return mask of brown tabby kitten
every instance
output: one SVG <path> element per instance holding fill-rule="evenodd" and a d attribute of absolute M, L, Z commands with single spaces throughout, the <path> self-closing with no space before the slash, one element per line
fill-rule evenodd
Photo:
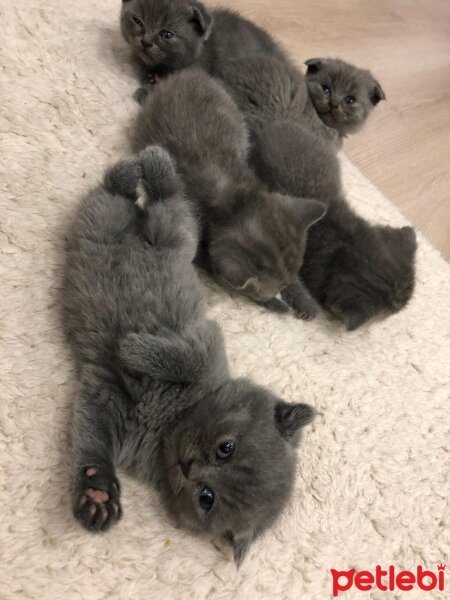
<path fill-rule="evenodd" d="M 257 179 L 248 165 L 248 136 L 243 117 L 235 103 L 222 86 L 200 69 L 187 69 L 163 79 L 144 102 L 135 127 L 135 149 L 141 149 L 150 144 L 163 145 L 174 158 L 185 185 L 188 197 L 196 206 L 203 223 L 202 243 L 199 259 L 219 279 L 258 302 L 279 310 L 287 310 L 287 306 L 275 297 L 282 291 L 288 300 L 293 296 L 284 290 L 291 285 L 303 290 L 297 275 L 302 263 L 308 228 L 325 215 L 324 205 L 317 201 L 269 192 Z M 305 289 L 296 294 L 292 305 L 299 318 L 312 318 L 315 313 L 315 303 Z"/>
<path fill-rule="evenodd" d="M 375 106 L 386 97 L 380 85 L 368 70 L 361 69 L 339 59 L 324 59 L 314 58 L 306 61 L 307 69 L 306 79 L 310 98 L 319 116 L 328 127 L 336 129 L 341 137 L 357 132 L 364 124 Z"/>

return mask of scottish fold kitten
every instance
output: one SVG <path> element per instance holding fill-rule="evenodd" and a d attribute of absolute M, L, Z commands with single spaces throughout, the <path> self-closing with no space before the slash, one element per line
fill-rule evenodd
<path fill-rule="evenodd" d="M 416 239 L 414 229 L 410 227 L 395 228 L 370 224 L 352 210 L 345 199 L 341 183 L 340 167 L 334 152 L 327 143 L 297 123 L 286 120 L 263 124 L 255 129 L 252 162 L 257 173 L 272 189 L 285 193 L 306 195 L 317 198 L 327 205 L 327 214 L 309 233 L 307 246 L 300 274 L 308 289 L 324 309 L 345 323 L 347 330 L 354 330 L 374 317 L 384 317 L 399 311 L 408 303 L 414 291 Z"/>
<path fill-rule="evenodd" d="M 223 282 L 272 309 L 285 310 L 285 304 L 275 298 L 280 292 L 291 304 L 298 316 L 307 319 L 315 315 L 315 303 L 298 279 L 309 228 L 324 216 L 324 206 L 315 200 L 292 197 L 270 192 L 258 181 L 248 165 L 248 135 L 241 112 L 222 86 L 201 70 L 193 68 L 172 75 L 158 85 L 143 104 L 135 128 L 135 145 L 138 150 L 149 144 L 159 144 L 165 147 L 174 158 L 185 185 L 188 198 L 194 203 L 202 221 L 202 242 L 198 260 Z M 292 285 L 298 291 L 294 297 L 288 288 Z"/>
<path fill-rule="evenodd" d="M 152 86 L 169 73 L 194 65 L 200 66 L 213 75 L 217 63 L 224 59 L 239 58 L 244 60 L 247 56 L 265 53 L 289 60 L 268 33 L 234 12 L 226 9 L 207 10 L 203 4 L 195 0 L 122 0 L 121 23 L 122 34 L 129 45 L 134 59 L 140 70 L 142 86 L 135 95 L 140 102 Z"/>
<path fill-rule="evenodd" d="M 122 34 L 129 45 L 134 59 L 140 68 L 142 81 L 144 86 L 141 92 L 145 93 L 145 88 L 158 82 L 161 77 L 197 62 L 203 51 L 203 46 L 209 35 L 211 24 L 211 17 L 203 5 L 195 0 L 159 0 L 155 2 L 151 0 L 122 0 L 121 23 Z"/>
<path fill-rule="evenodd" d="M 361 69 L 339 59 L 323 58 L 314 58 L 306 61 L 307 69 L 306 79 L 310 98 L 319 116 L 327 127 L 336 129 L 341 137 L 357 132 L 361 128 L 376 105 L 386 97 L 380 85 L 368 70 Z"/>
<path fill-rule="evenodd" d="M 65 326 L 77 361 L 79 389 L 74 411 L 73 438 L 75 450 L 73 512 L 82 525 L 95 532 L 106 530 L 121 518 L 120 485 L 115 468 L 124 468 L 144 482 L 156 486 L 166 510 L 178 526 L 216 538 L 224 537 L 232 543 L 237 564 L 241 561 L 253 539 L 275 520 L 289 498 L 295 471 L 296 451 L 302 427 L 313 419 L 313 409 L 306 404 L 288 404 L 246 379 L 230 379 L 220 328 L 213 322 L 206 320 L 201 290 L 192 262 L 197 246 L 197 226 L 168 155 L 160 147 L 150 147 L 137 157 L 120 162 L 107 172 L 103 183 L 82 201 L 71 230 L 68 246 L 64 294 Z"/>

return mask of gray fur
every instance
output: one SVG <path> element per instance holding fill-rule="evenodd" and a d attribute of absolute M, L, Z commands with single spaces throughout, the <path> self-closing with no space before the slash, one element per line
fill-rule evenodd
<path fill-rule="evenodd" d="M 122 514 L 117 466 L 124 468 L 144 482 L 155 485 L 170 516 L 182 527 L 214 537 L 225 537 L 233 543 L 236 562 L 240 562 L 252 540 L 274 520 L 288 500 L 294 477 L 296 453 L 301 428 L 313 419 L 312 407 L 301 404 L 286 404 L 267 391 L 244 379 L 230 379 L 220 328 L 206 319 L 201 289 L 192 263 L 197 247 L 196 224 L 167 153 L 159 147 L 150 147 L 137 157 L 118 163 L 107 172 L 103 183 L 82 201 L 69 235 L 63 301 L 67 336 L 73 347 L 78 369 L 79 389 L 74 411 L 73 438 L 75 450 L 73 511 L 82 524 L 93 531 L 103 531 L 119 520 Z M 215 502 L 209 510 L 200 507 L 199 496 L 206 486 L 215 492 Z M 225 459 L 218 456 L 221 444 L 231 440 L 235 445 L 234 454 Z"/>
<path fill-rule="evenodd" d="M 222 281 L 256 301 L 271 307 L 278 293 L 292 284 L 300 286 L 297 275 L 301 266 L 309 227 L 324 215 L 324 206 L 314 200 L 301 199 L 269 192 L 256 178 L 248 166 L 248 136 L 243 117 L 236 105 L 220 84 L 216 82 L 200 69 L 192 68 L 173 74 L 161 82 L 144 102 L 136 124 L 134 137 L 137 150 L 149 144 L 162 144 L 175 159 L 186 188 L 187 195 L 198 210 L 203 225 L 201 250 L 199 260 Z M 305 304 L 295 303 L 296 313 L 303 318 L 311 318 L 315 313 L 315 302 L 305 293 Z"/>
<path fill-rule="evenodd" d="M 360 130 L 375 106 L 386 97 L 380 85 L 368 70 L 361 69 L 339 59 L 325 58 L 317 59 L 310 59 L 305 62 L 308 68 L 306 78 L 310 98 L 318 114 L 326 126 L 337 130 L 340 136 L 344 137 Z"/>

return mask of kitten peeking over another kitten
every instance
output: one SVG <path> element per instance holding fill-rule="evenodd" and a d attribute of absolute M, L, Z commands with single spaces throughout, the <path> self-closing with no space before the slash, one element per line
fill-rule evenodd
<path fill-rule="evenodd" d="M 339 59 L 322 59 L 317 58 L 306 60 L 307 69 L 306 78 L 309 96 L 319 116 L 326 126 L 337 130 L 341 137 L 355 133 L 362 127 L 375 106 L 386 97 L 380 85 L 373 77 L 370 71 L 356 67 Z"/>
<path fill-rule="evenodd" d="M 295 476 L 296 452 L 302 428 L 313 420 L 314 410 L 306 404 L 283 402 L 267 390 L 245 379 L 231 379 L 218 324 L 206 319 L 202 290 L 192 263 L 197 247 L 197 226 L 168 153 L 155 145 L 134 158 L 121 161 L 108 171 L 102 185 L 91 191 L 79 206 L 68 242 L 63 298 L 66 330 L 77 364 L 79 391 L 74 405 L 73 440 L 75 454 L 73 478 L 73 512 L 81 524 L 95 532 L 104 531 L 121 519 L 120 485 L 115 468 L 121 467 L 145 483 L 155 486 L 167 511 L 177 526 L 215 538 L 226 538 L 233 546 L 235 562 L 239 565 L 253 540 L 274 521 L 289 499 Z"/>

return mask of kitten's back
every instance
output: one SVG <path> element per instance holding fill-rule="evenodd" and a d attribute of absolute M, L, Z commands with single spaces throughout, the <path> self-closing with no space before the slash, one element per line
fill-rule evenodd
<path fill-rule="evenodd" d="M 247 133 L 243 117 L 232 99 L 219 83 L 215 81 L 203 71 L 197 68 L 191 68 L 175 74 L 162 81 L 147 98 L 138 117 L 134 133 L 134 142 L 137 150 L 151 143 L 159 143 L 164 145 L 178 161 L 227 164 L 232 148 L 240 158 L 246 158 L 248 145 Z"/>

